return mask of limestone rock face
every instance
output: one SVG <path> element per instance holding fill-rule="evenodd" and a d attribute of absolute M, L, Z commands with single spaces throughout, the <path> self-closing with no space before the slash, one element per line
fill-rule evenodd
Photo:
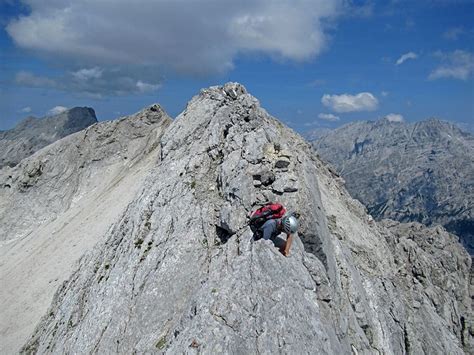
<path fill-rule="evenodd" d="M 410 301 L 413 308 L 417 310 L 414 316 L 410 316 L 411 326 L 424 330 L 434 335 L 440 334 L 434 323 L 426 321 L 425 315 L 427 305 L 435 309 L 437 314 L 446 319 L 455 319 L 459 318 L 457 334 L 465 345 L 466 352 L 471 353 L 474 348 L 473 337 L 472 289 L 470 290 L 471 300 L 470 306 L 463 289 L 464 281 L 456 275 L 461 269 L 467 276 L 469 272 L 469 266 L 459 252 L 459 245 L 456 236 L 450 234 L 440 226 L 434 227 L 427 230 L 423 225 L 415 222 L 402 224 L 389 220 L 384 220 L 381 224 L 390 230 L 391 234 L 386 239 L 392 249 L 395 264 L 400 266 L 399 273 L 401 279 L 395 286 L 401 289 Z M 425 338 L 415 338 L 407 336 L 410 349 L 415 354 L 422 353 L 427 346 Z M 456 303 L 467 305 L 467 312 L 461 315 L 456 307 L 447 306 L 455 298 Z M 421 300 L 420 294 L 427 296 Z"/>
<path fill-rule="evenodd" d="M 346 181 L 347 188 L 352 195 L 366 205 L 370 213 L 375 219 L 389 218 L 404 222 L 416 221 L 428 225 L 442 225 L 449 231 L 459 236 L 471 255 L 474 253 L 474 137 L 449 123 L 433 119 L 411 124 L 382 120 L 374 122 L 358 122 L 347 125 L 330 132 L 314 142 L 314 146 L 323 159 L 331 163 Z"/>
<path fill-rule="evenodd" d="M 0 169 L 5 166 L 12 167 L 16 165 L 23 159 L 31 155 L 40 149 L 66 136 L 84 129 L 89 126 L 97 123 L 96 115 L 92 108 L 84 107 L 75 107 L 59 114 L 39 119 L 33 117 L 29 117 L 20 122 L 15 128 L 5 131 L 0 131 Z"/>
<path fill-rule="evenodd" d="M 99 241 L 123 213 L 127 206 L 141 187 L 146 174 L 159 158 L 159 145 L 160 137 L 171 120 L 158 105 L 153 105 L 134 115 L 109 122 L 99 123 L 77 133 L 68 136 L 42 149 L 13 168 L 4 167 L 0 172 L 0 353 L 10 354 L 18 351 L 47 309 L 58 286 L 71 275 L 79 258 Z"/>
<path fill-rule="evenodd" d="M 186 109 L 166 130 L 160 141 L 160 156 L 135 196 L 94 249 L 82 258 L 76 271 L 58 290 L 50 307 L 22 351 L 28 353 L 226 353 L 400 354 L 404 353 L 461 354 L 472 349 L 471 316 L 468 272 L 471 260 L 464 249 L 445 230 L 401 225 L 395 222 L 380 224 L 370 221 L 362 205 L 347 194 L 340 180 L 314 154 L 310 145 L 299 136 L 266 113 L 244 87 L 235 83 L 203 90 L 189 102 Z M 267 201 L 279 201 L 300 214 L 300 227 L 289 256 L 285 258 L 271 241 L 254 241 L 246 219 L 251 211 Z"/>
<path fill-rule="evenodd" d="M 51 219 L 80 201 L 84 195 L 92 194 L 101 195 L 97 189 L 105 188 L 104 179 L 109 179 L 125 167 L 137 162 L 149 151 L 156 148 L 159 144 L 157 140 L 157 129 L 161 132 L 171 121 L 158 105 L 147 108 L 136 115 L 109 122 L 104 122 L 90 127 L 42 150 L 33 157 L 26 159 L 14 168 L 5 167 L 0 170 L 0 210 L 2 214 L 2 228 L 0 232 L 0 240 L 14 239 L 23 236 L 35 228 L 39 224 Z"/>

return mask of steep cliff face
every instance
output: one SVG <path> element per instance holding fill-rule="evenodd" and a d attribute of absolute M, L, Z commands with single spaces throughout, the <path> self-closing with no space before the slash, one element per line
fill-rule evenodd
<path fill-rule="evenodd" d="M 185 110 L 169 127 L 161 138 L 159 158 L 128 207 L 95 248 L 83 258 L 70 279 L 58 290 L 50 307 L 22 351 L 29 353 L 97 352 L 140 353 L 300 353 L 343 354 L 402 353 L 461 354 L 472 345 L 468 272 L 471 259 L 460 245 L 442 229 L 427 229 L 419 225 L 405 226 L 390 222 L 386 225 L 371 222 L 362 205 L 348 195 L 341 183 L 315 155 L 305 141 L 266 113 L 240 84 L 229 83 L 222 87 L 210 87 L 192 99 Z M 300 214 L 300 227 L 289 257 L 284 257 L 271 241 L 254 241 L 245 217 L 260 204 L 276 199 Z"/>
<path fill-rule="evenodd" d="M 160 137 L 171 120 L 158 105 L 154 105 L 134 115 L 110 122 L 99 123 L 47 146 L 32 156 L 25 159 L 14 168 L 6 167 L 0 170 L 0 285 L 0 353 L 13 353 L 19 349 L 47 309 L 58 286 L 70 276 L 78 259 L 104 236 L 111 224 L 115 224 L 142 184 L 148 170 L 156 162 Z"/>
<path fill-rule="evenodd" d="M 40 149 L 66 136 L 84 129 L 89 126 L 97 122 L 95 113 L 92 108 L 84 107 L 75 107 L 59 114 L 39 119 L 33 117 L 29 117 L 20 122 L 15 128 L 5 131 L 0 131 L 0 169 L 5 166 L 12 167 L 16 165 L 23 159 L 31 155 Z"/>
<path fill-rule="evenodd" d="M 375 122 L 359 122 L 347 125 L 328 133 L 313 144 L 322 158 L 332 163 L 346 181 L 348 189 L 352 195 L 366 205 L 369 211 L 376 219 L 389 218 L 404 222 L 416 221 L 428 225 L 441 224 L 451 232 L 459 236 L 470 253 L 474 253 L 474 138 L 471 134 L 460 131 L 455 125 L 433 119 L 413 124 L 407 124 L 383 120 Z"/>

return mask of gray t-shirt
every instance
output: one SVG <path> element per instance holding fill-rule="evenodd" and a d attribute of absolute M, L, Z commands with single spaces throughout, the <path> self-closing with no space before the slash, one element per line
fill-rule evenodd
<path fill-rule="evenodd" d="M 260 228 L 263 234 L 263 239 L 267 240 L 276 238 L 281 232 L 278 228 L 278 224 L 281 223 L 280 219 L 268 219 Z"/>

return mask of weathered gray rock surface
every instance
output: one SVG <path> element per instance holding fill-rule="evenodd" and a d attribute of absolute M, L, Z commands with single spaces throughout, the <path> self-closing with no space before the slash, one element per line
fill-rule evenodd
<path fill-rule="evenodd" d="M 472 351 L 472 315 L 468 274 L 471 258 L 453 237 L 440 228 L 428 229 L 420 225 L 401 225 L 396 222 L 372 223 L 362 205 L 347 194 L 341 182 L 314 154 L 308 143 L 266 113 L 241 85 L 230 83 L 222 87 L 210 87 L 192 99 L 185 110 L 166 130 L 160 141 L 159 157 L 133 200 L 93 250 L 81 259 L 79 267 L 57 292 L 49 309 L 23 349 L 27 353 L 237 353 L 404 354 L 461 354 Z M 300 228 L 289 257 L 285 258 L 270 241 L 253 242 L 246 216 L 259 204 L 270 200 L 282 201 L 289 209 L 300 212 Z"/>
<path fill-rule="evenodd" d="M 84 129 L 89 126 L 97 122 L 95 113 L 92 108 L 84 107 L 77 107 L 67 110 L 59 114 L 39 119 L 30 116 L 21 121 L 16 127 L 10 130 L 0 131 L 0 169 L 5 166 L 12 167 L 16 165 L 23 159 L 31 155 L 40 149 L 66 136 Z"/>
<path fill-rule="evenodd" d="M 376 219 L 389 218 L 404 222 L 416 221 L 428 225 L 442 224 L 449 231 L 459 236 L 471 255 L 474 253 L 474 136 L 461 130 L 449 123 L 433 119 L 412 124 L 393 122 L 386 120 L 357 122 L 338 128 L 314 142 L 314 146 L 323 159 L 331 163 L 346 182 L 347 188 L 353 197 L 359 199 Z"/>
<path fill-rule="evenodd" d="M 17 352 L 47 309 L 58 286 L 70 276 L 78 259 L 104 236 L 109 228 L 118 220 L 141 187 L 146 174 L 157 159 L 160 136 L 172 121 L 159 106 L 154 105 L 134 115 L 110 122 L 98 123 L 82 131 L 64 138 L 42 149 L 13 168 L 4 167 L 0 173 L 0 354 L 11 354 Z"/>

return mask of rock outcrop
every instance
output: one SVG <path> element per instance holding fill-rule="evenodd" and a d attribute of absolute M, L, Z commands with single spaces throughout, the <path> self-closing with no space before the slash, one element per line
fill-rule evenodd
<path fill-rule="evenodd" d="M 98 242 L 125 211 L 127 206 L 141 187 L 146 174 L 159 155 L 159 142 L 162 134 L 172 121 L 159 106 L 153 105 L 134 115 L 109 122 L 97 123 L 80 132 L 68 136 L 42 149 L 13 168 L 4 167 L 0 172 L 0 353 L 9 354 L 17 352 L 47 309 L 58 286 L 70 276 L 78 259 Z"/>
<path fill-rule="evenodd" d="M 38 119 L 31 116 L 26 118 L 22 121 L 13 129 L 4 131 L 0 131 L 0 169 L 5 166 L 12 167 L 16 165 L 23 159 L 31 155 L 40 149 L 66 136 L 84 129 L 97 122 L 95 113 L 92 108 L 84 107 L 77 107 L 67 110 L 59 114 Z"/>
<path fill-rule="evenodd" d="M 439 228 L 427 229 L 420 225 L 401 225 L 396 222 L 376 223 L 370 220 L 363 206 L 347 194 L 340 180 L 314 154 L 310 145 L 299 136 L 268 115 L 240 84 L 230 83 L 222 87 L 210 87 L 192 99 L 185 110 L 166 130 L 160 140 L 158 157 L 138 192 L 94 249 L 82 258 L 76 271 L 58 290 L 50 307 L 22 351 L 26 353 L 220 353 L 421 354 L 461 354 L 472 349 L 472 325 L 468 275 L 471 259 L 451 235 Z M 289 257 L 284 257 L 271 241 L 254 241 L 247 223 L 247 215 L 259 205 L 276 199 L 300 214 L 300 227 Z"/>
<path fill-rule="evenodd" d="M 384 119 L 376 122 L 366 121 L 353 123 L 334 130 L 313 143 L 315 148 L 322 158 L 330 162 L 344 179 L 349 192 L 366 206 L 375 219 L 391 218 L 403 222 L 415 221 L 428 225 L 442 225 L 449 231 L 459 236 L 471 255 L 474 253 L 474 137 L 470 134 L 462 131 L 452 124 L 433 119 L 412 124 L 393 122 Z"/>

